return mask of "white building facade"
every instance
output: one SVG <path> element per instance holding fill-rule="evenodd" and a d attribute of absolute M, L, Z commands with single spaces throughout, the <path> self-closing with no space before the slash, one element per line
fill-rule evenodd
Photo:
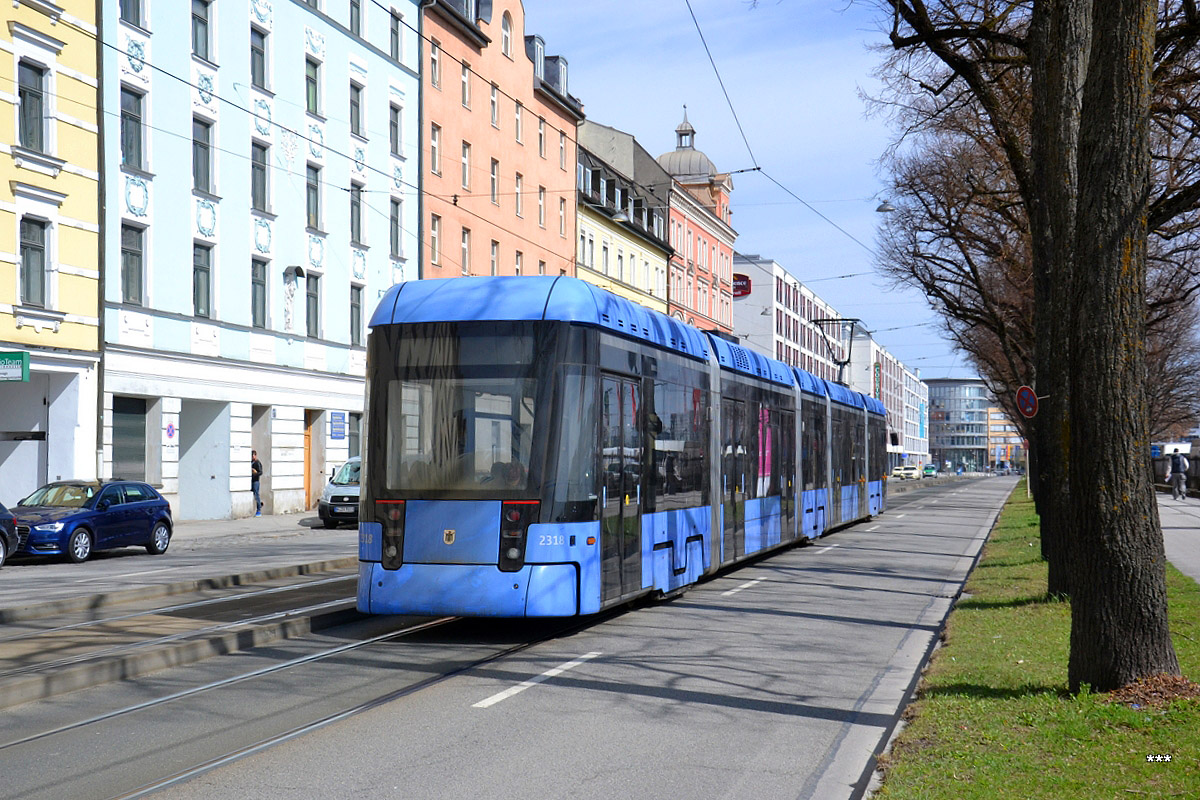
<path fill-rule="evenodd" d="M 850 326 L 817 320 L 840 320 L 838 312 L 776 261 L 756 255 L 734 254 L 732 274 L 747 276 L 751 293 L 733 300 L 733 333 L 748 346 L 764 354 L 803 369 L 825 380 L 839 380 L 840 365 L 850 359 Z"/>
<path fill-rule="evenodd" d="M 269 0 L 127 0 L 102 4 L 104 140 L 103 432 L 102 474 L 147 480 L 161 487 L 181 520 L 238 517 L 254 513 L 249 467 L 252 448 L 266 467 L 261 489 L 266 514 L 311 508 L 335 465 L 359 450 L 367 321 L 383 292 L 396 281 L 418 277 L 418 3 Z"/>

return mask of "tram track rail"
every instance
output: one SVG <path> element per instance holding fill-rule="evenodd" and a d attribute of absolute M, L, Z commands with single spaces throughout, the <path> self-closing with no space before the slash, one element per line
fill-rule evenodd
<path fill-rule="evenodd" d="M 619 612 L 613 611 L 593 617 L 548 621 L 515 641 L 490 642 L 487 651 L 474 656 L 466 653 L 475 634 L 455 634 L 453 626 L 475 622 L 455 617 L 420 619 L 406 618 L 402 627 L 330 647 L 325 646 L 299 656 L 194 685 L 150 699 L 124 705 L 40 730 L 28 731 L 12 738 L 0 738 L 0 762 L 19 752 L 70 750 L 71 742 L 81 736 L 105 738 L 107 731 L 139 727 L 139 715 L 149 719 L 173 715 L 172 708 L 178 704 L 181 719 L 202 695 L 215 695 L 238 688 L 253 692 L 257 681 L 268 687 L 279 680 L 304 680 L 304 668 L 402 642 L 428 633 L 447 632 L 438 646 L 446 651 L 432 662 L 450 662 L 449 667 L 426 675 L 405 675 L 398 684 L 382 685 L 368 696 L 337 708 L 317 708 L 313 718 L 286 725 L 250 741 L 242 741 L 180 767 L 176 757 L 169 771 L 153 780 L 143 780 L 113 793 L 111 787 L 94 796 L 122 800 L 144 797 L 317 730 L 433 688 L 445 682 L 508 658 L 545 642 L 593 626 Z"/>
<path fill-rule="evenodd" d="M 0 636 L 0 709 L 191 663 L 214 656 L 236 652 L 360 618 L 356 608 L 354 575 L 336 575 L 232 594 L 142 608 L 44 627 L 32 626 Z"/>
<path fill-rule="evenodd" d="M 171 786 L 182 783 L 212 770 L 333 724 L 386 705 L 393 702 L 433 688 L 442 683 L 514 655 L 555 638 L 585 629 L 611 617 L 615 610 L 588 619 L 571 618 L 541 635 L 508 646 L 455 668 L 391 690 L 345 709 L 239 747 L 203 763 L 181 770 L 128 792 L 111 797 L 107 800 L 133 800 L 144 797 Z M 362 642 L 335 648 L 336 654 L 401 638 L 407 635 L 443 625 L 459 622 L 461 618 L 445 617 L 408 629 Z M 327 657 L 335 654 L 331 651 L 319 657 Z M 307 663 L 316 657 L 302 661 Z"/>

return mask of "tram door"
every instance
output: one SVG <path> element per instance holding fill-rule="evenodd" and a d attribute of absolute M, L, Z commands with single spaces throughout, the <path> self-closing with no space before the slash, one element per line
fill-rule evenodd
<path fill-rule="evenodd" d="M 723 546 L 723 559 L 727 561 L 744 553 L 745 526 L 746 476 L 747 453 L 745 446 L 745 404 L 741 401 L 725 399 L 722 404 L 722 500 L 724 509 Z"/>
<path fill-rule="evenodd" d="M 638 421 L 642 408 L 640 385 L 634 381 L 605 375 L 602 379 L 602 418 L 603 506 L 601 536 L 602 574 L 602 601 L 617 598 L 641 588 L 641 564 L 640 531 L 642 443 Z"/>

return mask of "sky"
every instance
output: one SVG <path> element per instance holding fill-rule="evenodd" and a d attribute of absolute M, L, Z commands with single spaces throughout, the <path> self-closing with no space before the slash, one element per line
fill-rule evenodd
<path fill-rule="evenodd" d="M 696 131 L 695 144 L 723 173 L 759 167 L 763 171 L 734 174 L 731 204 L 738 252 L 773 258 L 848 318 L 859 318 L 880 344 L 923 378 L 974 377 L 975 372 L 943 337 L 922 293 L 896 287 L 876 270 L 878 205 L 886 195 L 886 178 L 877 164 L 893 137 L 885 117 L 869 116 L 862 94 L 874 94 L 879 83 L 871 74 L 884 56 L 867 47 L 886 43 L 886 26 L 872 2 L 857 0 L 690 0 L 658 0 L 524 0 L 527 34 L 538 34 L 546 41 L 546 54 L 566 56 L 569 66 L 569 92 L 583 102 L 588 119 L 631 133 L 654 157 L 673 149 L 684 110 Z M 717 69 L 709 62 L 692 11 L 707 42 Z M 763 175 L 768 175 L 804 201 L 799 202 Z"/>

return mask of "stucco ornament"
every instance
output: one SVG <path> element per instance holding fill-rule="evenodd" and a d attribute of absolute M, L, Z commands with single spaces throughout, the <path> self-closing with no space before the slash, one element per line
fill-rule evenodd
<path fill-rule="evenodd" d="M 284 329 L 289 332 L 294 332 L 294 300 L 297 288 L 297 278 L 293 271 L 285 273 L 284 288 Z"/>
<path fill-rule="evenodd" d="M 145 180 L 136 176 L 126 176 L 125 198 L 127 211 L 137 217 L 145 217 L 147 213 L 149 197 L 149 188 Z"/>
<path fill-rule="evenodd" d="M 272 229 L 270 221 L 263 219 L 257 219 L 255 225 L 254 238 L 256 251 L 267 255 L 271 250 L 272 236 Z"/>
<path fill-rule="evenodd" d="M 208 238 L 212 237 L 215 231 L 216 219 L 216 210 L 214 205 L 211 201 L 204 199 L 197 200 L 196 211 L 196 225 L 197 231 L 200 235 Z"/>

